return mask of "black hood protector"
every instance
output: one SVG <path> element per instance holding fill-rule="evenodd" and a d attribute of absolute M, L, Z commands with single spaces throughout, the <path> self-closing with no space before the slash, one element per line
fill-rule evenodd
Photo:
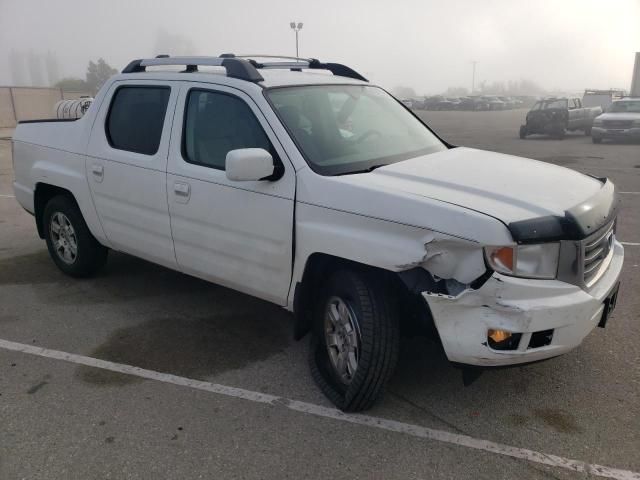
<path fill-rule="evenodd" d="M 564 216 L 546 216 L 508 223 L 508 227 L 515 241 L 519 243 L 536 243 L 563 240 L 581 240 L 587 237 L 612 220 L 617 214 L 620 202 L 612 182 L 606 179 L 600 179 L 603 183 L 602 189 L 592 197 L 581 203 L 565 211 Z"/>

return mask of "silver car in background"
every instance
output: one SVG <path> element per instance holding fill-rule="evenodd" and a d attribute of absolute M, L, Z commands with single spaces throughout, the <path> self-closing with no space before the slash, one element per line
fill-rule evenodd
<path fill-rule="evenodd" d="M 601 143 L 603 139 L 631 139 L 640 140 L 640 97 L 627 97 L 620 100 L 614 101 L 604 114 L 600 115 L 594 119 L 593 125 L 591 133 L 593 143 Z"/>

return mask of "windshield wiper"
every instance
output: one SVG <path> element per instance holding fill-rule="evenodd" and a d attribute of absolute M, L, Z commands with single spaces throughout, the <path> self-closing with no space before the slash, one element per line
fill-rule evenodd
<path fill-rule="evenodd" d="M 369 167 L 365 169 L 350 171 L 338 174 L 338 176 L 343 175 L 358 174 L 363 173 L 367 173 L 371 172 L 376 169 L 382 167 L 389 165 L 390 164 L 378 164 Z"/>

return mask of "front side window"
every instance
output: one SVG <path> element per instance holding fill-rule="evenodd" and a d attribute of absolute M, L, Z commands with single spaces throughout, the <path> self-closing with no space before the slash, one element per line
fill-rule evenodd
<path fill-rule="evenodd" d="M 234 96 L 218 92 L 194 89 L 190 91 L 187 99 L 183 132 L 183 157 L 187 162 L 224 170 L 227 153 L 231 150 L 246 148 L 261 148 L 267 150 L 275 157 L 275 153 L 268 138 L 251 109 L 244 101 Z"/>
<path fill-rule="evenodd" d="M 543 108 L 546 109 L 566 109 L 568 108 L 567 99 L 558 99 L 556 100 L 548 100 L 544 102 L 544 104 Z"/>
<path fill-rule="evenodd" d="M 161 138 L 170 92 L 170 87 L 125 86 L 117 89 L 112 100 L 106 123 L 106 133 L 109 143 L 113 148 L 148 155 L 154 155 L 158 150 Z"/>
<path fill-rule="evenodd" d="M 267 97 L 313 170 L 323 175 L 336 175 L 369 171 L 373 168 L 446 149 L 445 145 L 423 124 L 392 97 L 380 88 L 356 85 L 316 85 L 309 86 L 273 88 L 267 91 Z"/>

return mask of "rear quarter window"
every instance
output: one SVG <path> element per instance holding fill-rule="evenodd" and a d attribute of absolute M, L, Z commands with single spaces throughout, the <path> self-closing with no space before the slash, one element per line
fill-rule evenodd
<path fill-rule="evenodd" d="M 117 89 L 113 97 L 108 114 L 105 128 L 108 141 L 112 148 L 148 155 L 154 155 L 158 150 L 162 133 L 170 92 L 170 87 L 152 86 L 122 86 Z"/>

